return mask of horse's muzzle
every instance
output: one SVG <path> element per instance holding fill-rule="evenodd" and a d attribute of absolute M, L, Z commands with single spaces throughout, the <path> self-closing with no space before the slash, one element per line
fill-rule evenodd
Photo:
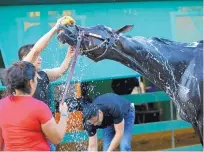
<path fill-rule="evenodd" d="M 75 46 L 77 42 L 77 39 L 72 36 L 72 34 L 68 35 L 65 33 L 67 32 L 61 31 L 57 34 L 57 38 L 61 43 L 65 44 L 66 43 L 72 46 Z"/>
<path fill-rule="evenodd" d="M 75 46 L 77 43 L 77 33 L 78 33 L 75 26 L 59 25 L 57 35 L 57 37 L 60 42 L 64 44 L 67 43 L 72 46 Z"/>

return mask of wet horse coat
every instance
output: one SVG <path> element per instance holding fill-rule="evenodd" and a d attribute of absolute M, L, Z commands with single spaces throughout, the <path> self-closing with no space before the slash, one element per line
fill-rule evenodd
<path fill-rule="evenodd" d="M 125 26 L 117 31 L 103 25 L 98 25 L 98 26 L 86 28 L 77 26 L 64 26 L 60 27 L 61 31 L 58 35 L 58 39 L 62 42 L 72 45 L 76 45 L 78 32 L 83 30 L 84 34 L 81 46 L 82 55 L 85 55 L 96 62 L 104 59 L 108 59 L 116 61 L 138 72 L 148 79 L 168 94 L 177 108 L 180 118 L 191 123 L 197 133 L 199 134 L 201 143 L 203 143 L 203 67 L 203 41 L 199 41 L 191 43 L 186 43 L 171 41 L 166 39 L 154 37 L 152 38 L 140 37 L 128 38 L 119 34 L 130 30 L 133 26 Z"/>

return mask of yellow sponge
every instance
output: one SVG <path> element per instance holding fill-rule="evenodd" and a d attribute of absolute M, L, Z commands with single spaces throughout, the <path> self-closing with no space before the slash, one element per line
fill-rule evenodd
<path fill-rule="evenodd" d="M 75 24 L 75 22 L 73 18 L 69 16 L 64 16 L 60 22 L 62 25 L 70 25 L 71 26 Z"/>

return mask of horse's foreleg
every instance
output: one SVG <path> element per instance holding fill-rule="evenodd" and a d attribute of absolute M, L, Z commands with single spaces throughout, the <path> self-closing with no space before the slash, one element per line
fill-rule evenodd
<path fill-rule="evenodd" d="M 199 136 L 200 142 L 202 145 L 203 147 L 203 108 L 202 106 L 198 114 L 197 120 L 193 123 L 192 124 L 193 127 L 197 135 Z"/>
<path fill-rule="evenodd" d="M 200 141 L 203 147 L 203 111 L 202 109 L 202 114 L 199 115 L 198 122 L 199 135 Z"/>
<path fill-rule="evenodd" d="M 199 85 L 200 91 L 200 95 L 201 103 L 200 110 L 198 114 L 198 118 L 197 116 L 198 120 L 198 122 L 197 120 L 200 135 L 200 140 L 203 147 L 203 81 L 201 81 Z"/>
<path fill-rule="evenodd" d="M 199 113 L 198 114 L 197 121 L 197 125 L 199 132 L 200 141 L 203 146 L 203 102 L 202 102 Z"/>

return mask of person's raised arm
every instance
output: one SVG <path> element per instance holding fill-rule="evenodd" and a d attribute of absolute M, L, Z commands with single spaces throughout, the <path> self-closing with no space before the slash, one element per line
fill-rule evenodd
<path fill-rule="evenodd" d="M 61 64 L 60 67 L 55 68 L 51 69 L 44 69 L 43 72 L 44 70 L 47 74 L 50 81 L 55 81 L 57 79 L 66 72 L 67 72 L 68 68 L 69 69 L 72 59 L 72 58 L 74 54 L 74 48 L 70 46 L 67 51 L 67 53 L 64 60 Z"/>
<path fill-rule="evenodd" d="M 49 43 L 51 39 L 57 31 L 57 29 L 60 23 L 61 24 L 71 24 L 75 21 L 70 17 L 65 21 L 67 22 L 63 22 L 64 19 L 68 17 L 66 16 L 65 16 L 59 19 L 58 20 L 54 27 L 51 28 L 51 30 L 41 37 L 35 44 L 31 50 L 27 55 L 28 56 L 24 57 L 23 61 L 31 62 L 31 63 L 35 62 L 41 52 L 46 48 Z"/>
<path fill-rule="evenodd" d="M 33 63 L 36 61 L 39 55 L 47 46 L 53 36 L 56 32 L 57 31 L 56 24 L 52 29 L 39 39 L 35 44 L 31 50 L 23 59 L 23 61 L 25 61 Z"/>

